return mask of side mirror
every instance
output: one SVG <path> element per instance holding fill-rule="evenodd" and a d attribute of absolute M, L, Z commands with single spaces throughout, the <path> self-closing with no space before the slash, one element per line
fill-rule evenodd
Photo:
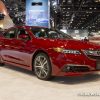
<path fill-rule="evenodd" d="M 85 39 L 84 37 L 84 41 L 87 42 L 90 40 L 86 38 Z"/>
<path fill-rule="evenodd" d="M 18 35 L 18 38 L 24 40 L 29 40 L 29 36 L 25 34 L 20 34 L 22 35 Z"/>

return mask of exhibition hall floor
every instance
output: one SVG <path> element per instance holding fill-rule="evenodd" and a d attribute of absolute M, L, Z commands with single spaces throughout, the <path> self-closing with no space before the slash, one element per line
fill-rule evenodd
<path fill-rule="evenodd" d="M 57 77 L 50 81 L 44 81 L 37 79 L 33 73 L 29 71 L 28 71 L 18 68 L 11 66 L 5 65 L 7 66 L 0 67 L 0 100 L 85 100 L 100 100 L 100 73 L 96 74 L 86 75 L 87 76 L 71 77 Z"/>

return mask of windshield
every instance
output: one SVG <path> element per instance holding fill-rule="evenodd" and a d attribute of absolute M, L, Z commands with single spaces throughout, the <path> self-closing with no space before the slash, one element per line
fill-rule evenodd
<path fill-rule="evenodd" d="M 60 36 L 60 38 L 69 39 L 73 39 L 71 36 L 59 30 L 56 30 L 56 31 Z"/>
<path fill-rule="evenodd" d="M 58 30 L 54 30 L 45 28 L 31 28 L 32 33 L 37 37 L 42 37 L 54 39 L 72 39 L 72 37 Z"/>

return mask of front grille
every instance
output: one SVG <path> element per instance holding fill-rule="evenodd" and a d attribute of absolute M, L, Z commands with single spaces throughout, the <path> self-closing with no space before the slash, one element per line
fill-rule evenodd
<path fill-rule="evenodd" d="M 72 66 L 68 65 L 70 66 L 65 66 L 63 69 L 64 72 L 88 72 L 89 70 L 90 69 L 86 66 L 80 66 L 82 65 L 78 66 Z"/>
<path fill-rule="evenodd" d="M 93 56 L 89 55 L 88 57 L 89 57 L 96 60 L 100 60 L 100 56 Z"/>

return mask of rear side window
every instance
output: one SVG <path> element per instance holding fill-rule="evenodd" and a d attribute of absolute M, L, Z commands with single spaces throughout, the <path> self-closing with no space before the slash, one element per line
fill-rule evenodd
<path fill-rule="evenodd" d="M 16 29 L 15 28 L 8 30 L 5 34 L 4 32 L 4 37 L 7 38 L 15 38 L 16 36 Z"/>
<path fill-rule="evenodd" d="M 31 39 L 28 33 L 25 29 L 19 29 L 17 33 L 17 39 L 19 39 L 19 35 L 27 35 L 28 36 L 27 40 L 30 40 Z"/>

